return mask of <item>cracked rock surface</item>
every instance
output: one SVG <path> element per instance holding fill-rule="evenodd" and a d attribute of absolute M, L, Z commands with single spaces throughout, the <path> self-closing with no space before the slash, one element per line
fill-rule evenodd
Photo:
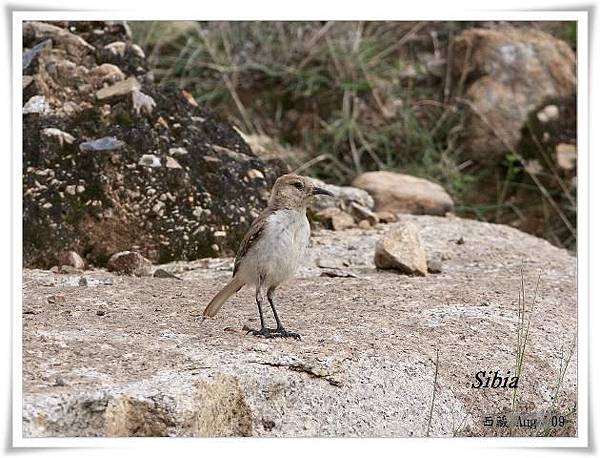
<path fill-rule="evenodd" d="M 516 338 L 519 324 L 517 300 L 523 267 L 528 311 L 539 272 L 541 277 L 537 300 L 532 310 L 528 342 L 517 395 L 519 412 L 545 412 L 553 405 L 565 415 L 576 407 L 576 353 L 574 349 L 556 400 L 552 400 L 562 364 L 576 333 L 576 258 L 544 241 L 507 227 L 460 219 L 404 215 L 399 222 L 366 230 L 320 231 L 314 234 L 310 252 L 297 280 L 281 287 L 276 298 L 279 314 L 288 330 L 301 333 L 302 340 L 263 339 L 247 335 L 242 327 L 258 327 L 253 291 L 244 288 L 228 302 L 214 320 L 200 321 L 201 310 L 231 275 L 232 258 L 166 263 L 161 268 L 182 278 L 125 277 L 99 270 L 67 275 L 26 268 L 23 275 L 23 429 L 26 436 L 425 436 L 430 422 L 430 436 L 509 434 L 505 431 L 483 428 L 483 417 L 512 410 L 513 389 L 471 389 L 477 371 L 514 371 Z M 420 228 L 427 256 L 439 256 L 445 266 L 440 274 L 417 278 L 375 269 L 373 262 L 374 245 L 383 234 L 409 221 Z M 575 416 L 571 413 L 569 426 L 549 433 L 557 435 L 576 435 Z M 435 401 L 430 417 L 437 348 L 439 359 Z M 320 276 L 323 271 L 339 270 L 340 276 Z M 513 435 L 532 434 L 518 429 Z"/>

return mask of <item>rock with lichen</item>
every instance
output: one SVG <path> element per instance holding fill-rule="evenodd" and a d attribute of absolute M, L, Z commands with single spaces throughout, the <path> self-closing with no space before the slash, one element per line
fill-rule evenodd
<path fill-rule="evenodd" d="M 23 194 L 24 262 L 26 266 L 48 268 L 57 263 L 56 254 L 68 249 L 78 251 L 91 265 L 104 266 L 113 253 L 134 249 L 154 263 L 233 253 L 251 222 L 266 204 L 270 188 L 280 171 L 255 155 L 236 131 L 204 109 L 188 95 L 175 88 L 155 86 L 142 50 L 131 41 L 126 25 L 121 22 L 62 22 L 28 22 L 24 24 L 23 44 L 25 51 L 23 71 L 28 80 L 23 90 Z"/>

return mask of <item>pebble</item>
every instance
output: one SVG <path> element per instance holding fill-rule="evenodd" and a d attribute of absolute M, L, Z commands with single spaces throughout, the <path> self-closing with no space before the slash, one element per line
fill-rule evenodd
<path fill-rule="evenodd" d="M 115 138 L 115 137 L 110 136 L 108 137 L 103 137 L 95 140 L 84 142 L 79 145 L 79 149 L 82 151 L 112 151 L 117 150 L 123 147 L 125 143 Z"/>
<path fill-rule="evenodd" d="M 264 174 L 260 171 L 256 169 L 249 169 L 247 173 L 248 178 L 252 179 L 252 180 L 256 179 L 260 179 L 264 180 L 265 179 Z"/>
<path fill-rule="evenodd" d="M 68 133 L 60 130 L 56 128 L 46 128 L 41 131 L 44 136 L 56 138 L 59 142 L 62 147 L 64 143 L 71 144 L 75 141 L 75 137 Z"/>
<path fill-rule="evenodd" d="M 155 107 L 156 107 L 156 103 L 153 98 L 145 94 L 138 90 L 133 90 L 132 95 L 133 107 L 136 113 L 136 114 L 145 113 L 150 115 Z"/>
<path fill-rule="evenodd" d="M 160 158 L 153 154 L 143 154 L 138 163 L 140 165 L 153 168 L 161 167 L 161 163 Z"/>
<path fill-rule="evenodd" d="M 126 49 L 126 43 L 121 41 L 117 41 L 108 44 L 104 46 L 104 49 L 109 50 L 112 54 L 120 56 L 124 56 Z"/>
<path fill-rule="evenodd" d="M 172 169 L 180 169 L 182 168 L 178 161 L 172 157 L 168 156 L 166 158 L 166 167 Z"/>
<path fill-rule="evenodd" d="M 132 52 L 137 56 L 142 59 L 144 59 L 146 56 L 144 52 L 141 47 L 137 44 L 132 44 L 131 47 Z"/>
<path fill-rule="evenodd" d="M 45 97 L 40 95 L 35 95 L 29 99 L 23 108 L 23 114 L 46 114 L 50 112 L 50 106 Z"/>
<path fill-rule="evenodd" d="M 96 96 L 98 100 L 103 100 L 108 99 L 114 97 L 118 97 L 127 95 L 135 91 L 139 91 L 140 88 L 140 84 L 135 77 L 129 77 L 110 86 L 105 87 L 101 89 L 96 92 Z"/>

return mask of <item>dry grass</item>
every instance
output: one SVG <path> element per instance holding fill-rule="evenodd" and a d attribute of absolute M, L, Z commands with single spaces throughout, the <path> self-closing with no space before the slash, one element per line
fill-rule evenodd
<path fill-rule="evenodd" d="M 512 225 L 544 237 L 560 247 L 575 248 L 576 202 L 573 187 L 558 171 L 533 130 L 528 133 L 529 152 L 507 148 L 506 160 L 502 164 L 482 165 L 463 157 L 460 141 L 465 115 L 470 108 L 462 99 L 468 80 L 466 70 L 457 76 L 451 71 L 454 61 L 452 41 L 464 29 L 478 24 L 467 22 L 188 22 L 132 22 L 135 40 L 143 46 L 158 81 L 174 84 L 193 93 L 198 101 L 227 119 L 245 133 L 264 135 L 305 152 L 303 156 L 291 159 L 292 166 L 303 173 L 346 185 L 360 172 L 379 169 L 397 171 L 424 177 L 441 184 L 453 196 L 459 215 Z M 528 172 L 526 165 L 532 157 L 538 158 L 545 167 L 544 176 Z M 572 42 L 573 34 L 570 26 L 556 27 L 556 34 Z"/>

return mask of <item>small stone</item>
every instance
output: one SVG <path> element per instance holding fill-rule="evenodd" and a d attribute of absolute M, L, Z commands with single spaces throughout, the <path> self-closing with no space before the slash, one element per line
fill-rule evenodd
<path fill-rule="evenodd" d="M 181 92 L 183 96 L 190 105 L 194 107 L 198 107 L 198 103 L 197 103 L 192 95 L 188 92 L 184 90 L 181 91 Z"/>
<path fill-rule="evenodd" d="M 60 130 L 56 128 L 46 128 L 41 131 L 44 136 L 56 138 L 59 142 L 60 146 L 62 147 L 64 143 L 71 144 L 74 142 L 75 138 L 70 134 L 66 132 Z"/>
<path fill-rule="evenodd" d="M 220 238 L 225 237 L 227 235 L 225 231 L 215 231 L 213 235 L 215 236 L 213 237 Z"/>
<path fill-rule="evenodd" d="M 265 179 L 264 174 L 260 171 L 256 169 L 251 169 L 246 173 L 247 177 L 253 180 L 255 179 L 259 179 L 263 180 Z"/>
<path fill-rule="evenodd" d="M 109 50 L 112 54 L 120 56 L 124 56 L 126 49 L 126 43 L 121 41 L 118 41 L 110 43 L 105 46 L 104 45 L 104 49 Z"/>
<path fill-rule="evenodd" d="M 55 378 L 54 386 L 65 386 L 66 384 L 65 379 L 59 376 Z"/>
<path fill-rule="evenodd" d="M 81 256 L 77 252 L 73 251 L 65 251 L 60 254 L 58 262 L 59 266 L 61 266 L 61 271 L 64 266 L 70 266 L 76 269 L 84 270 L 86 266 L 85 262 Z"/>
<path fill-rule="evenodd" d="M 325 227 L 337 231 L 347 229 L 355 226 L 354 218 L 350 215 L 335 207 L 331 207 L 320 211 L 316 214 L 318 218 L 322 221 Z"/>
<path fill-rule="evenodd" d="M 84 287 L 88 286 L 88 279 L 85 277 L 80 277 L 78 284 L 80 287 Z"/>
<path fill-rule="evenodd" d="M 153 154 L 143 154 L 138 163 L 140 165 L 153 168 L 161 167 L 161 163 L 160 158 Z"/>
<path fill-rule="evenodd" d="M 163 269 L 160 268 L 154 271 L 153 277 L 160 278 L 173 278 L 178 280 L 183 281 L 183 279 Z"/>
<path fill-rule="evenodd" d="M 359 221 L 358 226 L 361 229 L 366 230 L 371 228 L 372 227 L 370 222 L 366 219 Z"/>
<path fill-rule="evenodd" d="M 122 252 L 116 253 L 111 256 L 107 264 L 108 271 L 123 275 L 146 276 L 151 276 L 152 263 L 147 259 L 143 257 L 140 253 L 133 251 L 124 251 Z"/>
<path fill-rule="evenodd" d="M 160 201 L 159 201 L 152 207 L 152 211 L 156 214 L 160 215 L 162 211 L 165 206 L 164 202 Z"/>
<path fill-rule="evenodd" d="M 187 155 L 188 153 L 187 149 L 182 147 L 175 147 L 169 149 L 169 154 L 174 156 L 181 155 Z"/>
<path fill-rule="evenodd" d="M 125 143 L 119 140 L 114 137 L 103 137 L 98 139 L 81 143 L 78 148 L 82 151 L 112 151 L 117 150 L 123 147 Z"/>
<path fill-rule="evenodd" d="M 45 202 L 42 206 L 43 209 L 49 209 L 53 207 L 52 203 L 48 202 L 46 204 Z"/>
<path fill-rule="evenodd" d="M 427 262 L 427 269 L 429 273 L 441 273 L 442 271 L 442 260 L 440 256 L 435 256 L 433 257 L 428 259 Z"/>
<path fill-rule="evenodd" d="M 576 145 L 569 144 L 563 143 L 557 144 L 556 151 L 557 163 L 559 167 L 565 170 L 572 170 L 576 167 L 577 155 Z"/>
<path fill-rule="evenodd" d="M 398 221 L 398 219 L 397 215 L 391 212 L 376 212 L 375 214 L 377 215 L 380 221 L 381 222 L 386 224 L 391 223 Z"/>
<path fill-rule="evenodd" d="M 182 167 L 177 160 L 170 156 L 167 156 L 166 159 L 166 167 L 172 169 L 181 169 Z"/>
<path fill-rule="evenodd" d="M 457 245 L 463 245 L 465 242 L 464 238 L 461 236 L 456 242 Z"/>
<path fill-rule="evenodd" d="M 70 195 L 75 195 L 76 193 L 76 186 L 72 185 L 67 185 L 65 189 L 65 192 Z"/>
<path fill-rule="evenodd" d="M 84 192 L 85 190 L 85 186 L 81 185 L 77 185 L 76 188 L 76 192 L 79 194 Z"/>
<path fill-rule="evenodd" d="M 104 63 L 90 70 L 90 76 L 97 80 L 96 83 L 97 87 L 104 83 L 114 84 L 114 83 L 125 80 L 125 76 L 121 69 L 115 65 L 108 63 Z"/>
<path fill-rule="evenodd" d="M 127 95 L 140 90 L 140 84 L 135 77 L 130 77 L 125 80 L 120 81 L 110 86 L 102 88 L 96 92 L 96 98 L 101 101 L 114 97 L 119 97 Z"/>
<path fill-rule="evenodd" d="M 552 121 L 558 120 L 560 114 L 559 109 L 556 105 L 548 105 L 537 113 L 537 117 L 540 122 L 545 123 Z"/>
<path fill-rule="evenodd" d="M 45 97 L 40 95 L 36 95 L 31 97 L 24 106 L 22 112 L 24 114 L 46 114 L 50 112 L 50 106 Z"/>
<path fill-rule="evenodd" d="M 350 206 L 350 207 L 354 215 L 360 220 L 368 220 L 369 224 L 373 226 L 379 223 L 379 217 L 372 211 L 368 208 L 361 205 L 353 201 Z"/>
<path fill-rule="evenodd" d="M 133 107 L 136 113 L 136 114 L 145 113 L 149 115 L 151 114 L 156 105 L 156 103 L 153 98 L 145 94 L 138 90 L 133 90 L 132 95 Z"/>
<path fill-rule="evenodd" d="M 404 274 L 425 276 L 427 273 L 427 260 L 421 237 L 419 228 L 413 223 L 406 223 L 399 228 L 386 233 L 376 244 L 374 262 L 377 268 L 384 269 L 394 269 Z"/>
<path fill-rule="evenodd" d="M 105 311 L 101 310 L 98 310 L 96 313 L 97 316 L 104 316 L 106 314 Z"/>
<path fill-rule="evenodd" d="M 58 293 L 51 295 L 47 298 L 48 303 L 53 304 L 64 304 L 65 302 L 65 298 L 64 294 Z"/>
<path fill-rule="evenodd" d="M 132 52 L 138 57 L 142 59 L 145 59 L 146 56 L 142 48 L 137 44 L 132 44 L 131 47 Z"/>

